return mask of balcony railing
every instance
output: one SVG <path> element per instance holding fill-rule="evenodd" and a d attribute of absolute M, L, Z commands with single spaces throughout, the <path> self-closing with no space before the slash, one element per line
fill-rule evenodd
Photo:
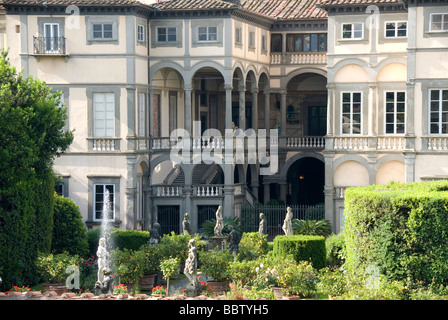
<path fill-rule="evenodd" d="M 271 53 L 271 64 L 275 65 L 278 64 L 327 64 L 327 59 L 326 52 L 311 52 L 289 53 L 283 53 L 279 52 L 277 53 Z"/>
<path fill-rule="evenodd" d="M 36 55 L 66 55 L 66 37 L 33 37 L 33 41 L 34 53 Z"/>

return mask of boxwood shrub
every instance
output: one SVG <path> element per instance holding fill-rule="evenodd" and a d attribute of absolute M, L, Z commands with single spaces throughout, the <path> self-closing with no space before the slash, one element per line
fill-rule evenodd
<path fill-rule="evenodd" d="M 412 280 L 431 283 L 432 279 L 438 283 L 448 284 L 448 213 L 448 181 L 434 181 L 430 182 L 397 183 L 348 188 L 345 195 L 345 222 L 344 231 L 346 246 L 346 267 L 349 272 L 363 271 L 369 266 L 375 265 L 381 273 L 393 280 L 402 280 L 408 278 Z"/>
<path fill-rule="evenodd" d="M 291 254 L 297 262 L 302 261 L 310 261 L 315 269 L 319 269 L 326 266 L 326 250 L 325 239 L 323 236 L 303 235 L 281 235 L 274 238 L 273 254 L 277 256 L 282 255 Z"/>

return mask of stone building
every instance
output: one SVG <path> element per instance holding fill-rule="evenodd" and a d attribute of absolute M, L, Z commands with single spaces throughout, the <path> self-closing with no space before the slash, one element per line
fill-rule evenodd
<path fill-rule="evenodd" d="M 78 203 L 88 228 L 101 224 L 105 190 L 109 191 L 114 207 L 109 217 L 119 228 L 148 230 L 157 220 L 165 231 L 180 231 L 184 212 L 190 212 L 192 232 L 197 232 L 205 220 L 213 218 L 218 205 L 223 207 L 224 217 L 240 216 L 244 207 L 279 200 L 286 205 L 310 207 L 322 204 L 335 232 L 343 227 L 343 195 L 346 187 L 397 181 L 407 182 L 447 177 L 445 160 L 448 141 L 445 118 L 448 111 L 448 85 L 446 56 L 448 44 L 448 4 L 444 1 L 369 0 L 361 2 L 349 0 L 252 0 L 234 1 L 212 0 L 176 0 L 153 3 L 133 0 L 54 0 L 40 1 L 2 0 L 4 11 L 0 16 L 0 36 L 4 35 L 11 62 L 26 73 L 38 77 L 61 93 L 68 110 L 68 129 L 74 130 L 75 138 L 67 153 L 56 160 L 55 171 L 64 179 L 59 191 Z"/>

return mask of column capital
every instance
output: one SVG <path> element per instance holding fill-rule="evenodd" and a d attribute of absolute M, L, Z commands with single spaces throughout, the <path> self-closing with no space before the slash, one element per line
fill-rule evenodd
<path fill-rule="evenodd" d="M 193 90 L 193 86 L 190 84 L 184 84 L 184 91 L 191 91 Z"/>
<path fill-rule="evenodd" d="M 231 84 L 224 84 L 224 88 L 227 92 L 227 90 L 232 90 L 233 89 L 233 85 Z"/>

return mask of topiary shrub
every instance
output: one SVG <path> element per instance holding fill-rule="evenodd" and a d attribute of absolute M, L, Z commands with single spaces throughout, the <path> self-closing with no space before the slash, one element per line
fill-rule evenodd
<path fill-rule="evenodd" d="M 319 269 L 326 266 L 326 254 L 325 239 L 323 236 L 301 235 L 275 236 L 273 252 L 275 256 L 281 256 L 291 254 L 297 262 L 304 261 L 310 261 L 315 269 Z"/>
<path fill-rule="evenodd" d="M 77 254 L 82 256 L 88 254 L 88 245 L 86 229 L 82 220 L 82 217 L 79 208 L 72 199 L 55 194 L 54 204 L 53 227 L 53 231 L 52 244 L 51 248 L 53 253 L 60 253 L 67 252 L 73 255 Z"/>
<path fill-rule="evenodd" d="M 434 277 L 436 283 L 448 284 L 448 248 L 446 244 L 448 240 L 448 181 L 435 181 L 431 182 L 418 182 L 406 184 L 390 183 L 392 184 L 352 188 L 347 189 L 345 196 L 345 223 L 344 230 L 347 254 L 346 263 L 347 270 L 353 273 L 358 270 L 364 270 L 371 265 L 376 265 L 380 272 L 392 280 L 402 280 L 408 278 L 430 283 Z"/>
<path fill-rule="evenodd" d="M 112 241 L 116 248 L 134 250 L 139 250 L 141 246 L 149 242 L 150 235 L 148 231 L 127 230 L 115 229 L 111 231 Z"/>
<path fill-rule="evenodd" d="M 342 267 L 345 262 L 346 254 L 346 250 L 345 241 L 343 233 L 338 234 L 333 234 L 326 238 L 326 244 L 327 266 L 331 269 L 336 269 Z"/>

